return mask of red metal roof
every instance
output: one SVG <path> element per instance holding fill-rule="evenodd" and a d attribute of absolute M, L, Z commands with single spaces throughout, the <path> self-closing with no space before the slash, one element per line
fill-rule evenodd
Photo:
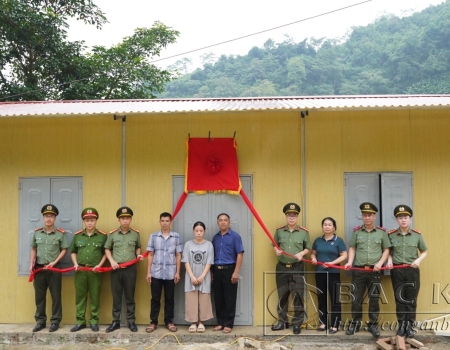
<path fill-rule="evenodd" d="M 28 117 L 106 115 L 117 114 L 121 115 L 163 113 L 213 112 L 234 111 L 249 111 L 276 110 L 280 111 L 325 110 L 384 109 L 412 109 L 435 108 L 450 108 L 450 95 L 369 95 L 367 96 L 311 96 L 289 97 L 259 97 L 237 98 L 187 99 L 159 99 L 137 100 L 91 100 L 59 101 L 9 102 L 0 102 L 0 117 Z"/>

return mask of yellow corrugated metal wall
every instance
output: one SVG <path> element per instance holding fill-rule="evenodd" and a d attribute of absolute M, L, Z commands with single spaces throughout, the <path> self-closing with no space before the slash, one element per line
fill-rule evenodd
<path fill-rule="evenodd" d="M 449 110 L 392 110 L 385 111 L 320 112 L 310 111 L 306 121 L 306 150 L 307 222 L 313 240 L 321 234 L 320 221 L 326 216 L 332 216 L 337 220 L 339 236 L 344 237 L 344 188 L 343 180 L 345 172 L 383 172 L 412 171 L 414 179 L 413 191 L 414 201 L 413 206 L 416 228 L 422 231 L 429 250 L 428 256 L 421 264 L 421 286 L 418 303 L 418 313 L 417 320 L 423 320 L 438 316 L 430 314 L 436 312 L 441 315 L 450 312 L 450 306 L 436 291 L 437 282 L 441 291 L 450 283 L 449 275 L 444 267 L 450 263 L 447 244 L 442 244 L 445 221 L 445 210 L 447 199 L 450 194 L 450 178 L 448 174 L 450 167 L 450 142 L 447 133 L 450 128 Z M 395 306 L 390 277 L 384 277 L 383 282 L 386 287 L 388 303 L 380 306 L 385 320 L 395 320 Z M 346 311 L 351 310 L 347 304 Z M 344 277 L 345 282 L 351 280 Z"/>
<path fill-rule="evenodd" d="M 439 282 L 445 288 L 448 279 L 444 268 L 448 263 L 447 246 L 443 242 L 446 201 L 449 196 L 450 180 L 447 174 L 450 154 L 450 144 L 447 133 L 449 110 L 392 110 L 387 111 L 318 112 L 312 110 L 306 118 L 306 209 L 306 224 L 313 239 L 320 235 L 320 220 L 327 215 L 335 217 L 340 228 L 344 227 L 344 200 L 343 177 L 345 172 L 413 171 L 415 226 L 423 231 L 430 251 L 428 258 L 422 264 L 422 287 L 419 299 L 419 312 L 449 310 L 442 296 L 437 304 L 433 304 L 432 285 Z M 185 141 L 189 133 L 193 137 L 225 137 L 236 135 L 240 173 L 253 175 L 253 204 L 271 232 L 285 222 L 282 207 L 286 202 L 295 201 L 302 205 L 301 180 L 301 118 L 298 112 L 255 112 L 185 113 L 127 117 L 126 126 L 127 177 L 126 202 L 136 213 L 132 224 L 140 230 L 144 251 L 150 233 L 158 230 L 159 212 L 172 209 L 172 176 L 184 174 L 186 152 Z M 11 242 L 0 256 L 3 280 L 9 281 L 0 291 L 1 323 L 34 323 L 34 289 L 25 277 L 17 277 L 18 231 L 18 177 L 47 176 L 83 176 L 83 206 L 95 206 L 100 212 L 99 229 L 109 230 L 117 226 L 115 211 L 121 204 L 121 153 L 122 123 L 108 116 L 101 117 L 13 118 L 0 120 L 0 136 L 4 141 L 0 159 L 2 166 L 0 189 L 7 200 L 3 208 L 4 228 L 0 234 L 3 242 Z M 264 307 L 263 272 L 275 270 L 276 257 L 264 232 L 254 221 L 253 265 L 254 275 L 254 324 L 263 325 Z M 146 262 L 140 262 L 136 295 L 138 324 L 149 323 L 150 292 L 145 280 Z M 75 324 L 73 277 L 66 277 L 63 286 L 63 324 Z M 111 322 L 111 303 L 109 277 L 104 276 L 101 324 Z M 393 304 L 381 306 L 384 312 L 394 312 Z M 268 290 L 274 289 L 274 280 L 268 280 Z"/>
<path fill-rule="evenodd" d="M 17 277 L 18 247 L 18 214 L 19 210 L 18 195 L 18 182 L 20 177 L 53 176 L 83 176 L 83 205 L 96 207 L 101 215 L 97 227 L 107 231 L 116 225 L 115 212 L 120 204 L 121 127 L 119 122 L 114 122 L 112 117 L 78 118 L 24 118 L 4 119 L 0 120 L 0 137 L 3 141 L 0 162 L 2 166 L 0 181 L 0 188 L 5 199 L 2 212 L 3 228 L 0 232 L 1 241 L 3 242 L 3 252 L 0 256 L 0 263 L 2 267 L 2 286 L 0 293 L 0 323 L 34 323 L 34 292 L 32 283 L 28 283 L 28 277 Z M 75 323 L 75 309 L 73 277 L 63 277 L 63 323 Z M 101 316 L 102 321 L 110 321 L 110 307 L 111 303 L 109 281 L 109 276 L 105 276 L 102 291 L 104 295 Z"/>

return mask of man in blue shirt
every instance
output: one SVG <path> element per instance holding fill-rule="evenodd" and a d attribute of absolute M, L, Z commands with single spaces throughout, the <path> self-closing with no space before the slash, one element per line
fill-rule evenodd
<path fill-rule="evenodd" d="M 213 287 L 217 320 L 219 324 L 212 330 L 217 331 L 223 331 L 223 333 L 230 333 L 233 327 L 236 310 L 236 304 L 239 274 L 243 259 L 244 249 L 240 235 L 230 229 L 230 219 L 229 215 L 225 213 L 220 213 L 217 218 L 217 223 L 220 230 L 213 238 L 212 242 L 214 249 Z"/>
<path fill-rule="evenodd" d="M 177 331 L 177 327 L 173 324 L 174 312 L 174 298 L 175 284 L 179 282 L 180 278 L 181 254 L 183 250 L 181 238 L 178 233 L 171 231 L 170 228 L 172 217 L 170 213 L 164 212 L 160 214 L 160 222 L 161 230 L 151 235 L 148 242 L 147 251 L 149 251 L 148 260 L 148 268 L 146 280 L 150 284 L 152 297 L 151 301 L 150 324 L 146 329 L 146 333 L 151 333 L 157 328 L 161 302 L 162 289 L 164 288 L 164 322 L 167 329 L 172 332 Z"/>

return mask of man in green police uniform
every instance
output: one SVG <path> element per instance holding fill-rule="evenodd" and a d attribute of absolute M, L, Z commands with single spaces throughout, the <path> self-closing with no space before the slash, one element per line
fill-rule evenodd
<path fill-rule="evenodd" d="M 105 253 L 113 269 L 111 273 L 111 287 L 113 298 L 113 304 L 112 313 L 113 321 L 106 331 L 108 333 L 120 328 L 120 320 L 122 300 L 122 295 L 125 295 L 127 310 L 127 318 L 129 330 L 136 333 L 138 329 L 135 322 L 135 300 L 134 300 L 137 271 L 135 264 L 127 267 L 120 267 L 119 265 L 138 258 L 142 261 L 141 246 L 139 231 L 130 227 L 132 219 L 133 212 L 130 208 L 125 206 L 118 209 L 116 213 L 120 227 L 110 231 L 105 246 Z"/>
<path fill-rule="evenodd" d="M 96 226 L 99 215 L 96 209 L 92 208 L 86 208 L 81 212 L 81 217 L 86 227 L 82 230 L 75 232 L 70 248 L 71 256 L 76 271 L 74 280 L 75 282 L 75 294 L 77 324 L 69 331 L 74 332 L 86 328 L 86 320 L 85 316 L 86 310 L 87 296 L 89 293 L 90 301 L 90 307 L 91 317 L 89 321 L 91 329 L 96 332 L 100 329 L 98 326 L 100 306 L 100 295 L 102 280 L 102 274 L 95 271 L 95 269 L 102 266 L 106 259 L 104 252 L 104 245 L 106 241 L 106 233 L 97 229 Z M 92 268 L 92 271 L 78 270 L 79 267 L 83 267 Z"/>
<path fill-rule="evenodd" d="M 35 319 L 37 323 L 32 332 L 38 332 L 46 327 L 46 303 L 47 289 L 50 290 L 52 301 L 52 312 L 50 332 L 58 330 L 62 317 L 61 289 L 62 283 L 62 277 L 61 273 L 46 269 L 50 267 L 55 267 L 64 256 L 67 250 L 68 246 L 65 230 L 55 227 L 56 216 L 59 214 L 57 207 L 52 204 L 47 204 L 42 207 L 41 212 L 43 215 L 44 227 L 35 229 L 31 244 L 30 261 L 30 270 L 31 274 L 35 269 L 43 268 L 43 270 L 36 274 L 33 281 L 35 292 L 35 300 L 36 308 Z"/>
<path fill-rule="evenodd" d="M 413 328 L 415 322 L 417 303 L 417 298 L 420 287 L 420 273 L 419 266 L 421 262 L 427 255 L 427 247 L 420 232 L 411 228 L 411 219 L 413 212 L 409 206 L 405 205 L 399 205 L 394 208 L 394 212 L 399 228 L 389 231 L 388 235 L 391 243 L 391 254 L 388 259 L 388 267 L 392 269 L 391 274 L 391 278 L 395 296 L 396 306 L 396 311 L 399 327 L 397 335 L 412 338 L 415 336 Z M 394 266 L 403 264 L 410 265 L 410 267 L 404 268 L 394 268 Z"/>
<path fill-rule="evenodd" d="M 376 214 L 378 210 L 376 206 L 369 202 L 365 202 L 360 205 L 360 209 L 362 213 L 362 219 L 364 224 L 353 229 L 353 233 L 349 244 L 348 261 L 345 265 L 345 269 L 350 269 L 354 263 L 354 267 L 366 269 L 368 271 L 354 270 L 352 276 L 352 283 L 354 287 L 354 299 L 352 303 L 352 321 L 346 333 L 347 335 L 351 335 L 358 331 L 362 324 L 362 304 L 366 287 L 369 295 L 369 315 L 368 330 L 376 339 L 380 334 L 378 328 L 379 304 L 379 295 L 374 295 L 381 290 L 382 266 L 384 262 L 388 259 L 389 254 L 390 242 L 384 228 L 379 226 L 375 227 Z"/>
<path fill-rule="evenodd" d="M 280 249 L 274 246 L 274 250 L 277 256 L 278 262 L 276 268 L 276 281 L 279 300 L 277 309 L 278 317 L 278 322 L 271 327 L 275 331 L 287 328 L 288 319 L 287 316 L 289 293 L 294 301 L 294 315 L 292 319 L 293 333 L 298 335 L 301 331 L 301 325 L 304 320 L 303 296 L 304 284 L 304 264 L 302 260 L 303 256 L 307 254 L 311 248 L 309 232 L 306 228 L 297 225 L 300 208 L 298 204 L 294 203 L 289 203 L 284 206 L 283 211 L 286 217 L 286 225 L 277 228 L 274 237 L 274 239 Z M 290 257 L 283 254 L 283 252 L 290 254 L 295 257 Z"/>

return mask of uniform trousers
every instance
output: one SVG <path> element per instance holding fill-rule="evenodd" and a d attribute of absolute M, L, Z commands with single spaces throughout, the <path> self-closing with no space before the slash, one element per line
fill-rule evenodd
<path fill-rule="evenodd" d="M 303 325 L 305 312 L 304 309 L 304 262 L 293 263 L 291 267 L 287 267 L 279 262 L 276 267 L 276 281 L 278 293 L 278 299 L 277 312 L 280 321 L 287 323 L 291 322 L 294 325 Z M 292 319 L 288 319 L 292 317 L 288 315 L 289 296 L 291 296 L 294 307 L 294 313 Z"/>
<path fill-rule="evenodd" d="M 113 299 L 113 303 L 112 316 L 113 322 L 120 322 L 121 309 L 122 305 L 122 295 L 125 295 L 127 313 L 126 317 L 128 322 L 135 322 L 135 302 L 134 298 L 137 272 L 136 265 L 132 265 L 126 268 L 120 268 L 111 271 L 111 288 Z"/>
<path fill-rule="evenodd" d="M 233 284 L 231 281 L 235 268 L 235 264 L 229 264 L 231 265 L 219 266 L 223 268 L 214 267 L 213 286 L 215 305 L 217 321 L 219 326 L 233 328 L 236 311 L 236 303 L 237 299 L 238 283 Z"/>
<path fill-rule="evenodd" d="M 157 325 L 161 304 L 162 289 L 164 288 L 164 321 L 165 325 L 173 323 L 174 315 L 174 296 L 175 284 L 174 280 L 165 280 L 152 277 L 151 280 L 151 292 L 152 296 L 151 301 L 151 306 L 150 317 L 151 323 Z"/>
<path fill-rule="evenodd" d="M 340 273 L 319 272 L 315 274 L 316 286 L 320 291 L 318 294 L 318 305 L 320 322 L 328 327 L 338 328 L 341 321 L 341 303 L 339 293 Z M 330 298 L 330 303 L 328 305 L 327 290 Z M 328 319 L 328 310 L 331 310 L 329 321 Z"/>
<path fill-rule="evenodd" d="M 50 292 L 52 301 L 52 312 L 51 323 L 60 324 L 62 317 L 61 288 L 62 284 L 62 274 L 58 272 L 54 272 L 49 270 L 42 270 L 36 274 L 33 281 L 35 292 L 35 302 L 36 306 L 35 319 L 37 323 L 45 325 L 47 319 L 46 312 L 46 308 L 47 288 Z"/>
<path fill-rule="evenodd" d="M 102 277 L 101 273 L 95 273 L 97 272 L 79 270 L 75 272 L 75 279 L 74 277 L 75 286 L 76 312 L 77 324 L 82 325 L 86 325 L 86 316 L 85 318 L 87 299 L 89 293 L 90 305 L 90 314 L 91 314 L 89 322 L 91 324 L 99 324 L 100 298 L 100 294 L 102 281 Z"/>
<path fill-rule="evenodd" d="M 412 326 L 416 318 L 417 298 L 420 287 L 420 270 L 417 268 L 408 267 L 410 268 L 400 268 L 391 270 L 391 278 L 394 289 L 396 306 L 396 311 L 399 327 L 406 326 Z"/>
<path fill-rule="evenodd" d="M 352 322 L 359 328 L 362 324 L 362 304 L 365 295 L 366 289 L 369 300 L 369 308 L 368 312 L 369 316 L 369 321 L 368 326 L 377 325 L 378 321 L 380 307 L 379 306 L 379 299 L 382 293 L 382 287 L 381 283 L 382 271 L 374 272 L 372 270 L 364 271 L 354 270 L 353 272 L 352 283 L 355 289 L 354 292 L 354 299 L 352 303 Z"/>

